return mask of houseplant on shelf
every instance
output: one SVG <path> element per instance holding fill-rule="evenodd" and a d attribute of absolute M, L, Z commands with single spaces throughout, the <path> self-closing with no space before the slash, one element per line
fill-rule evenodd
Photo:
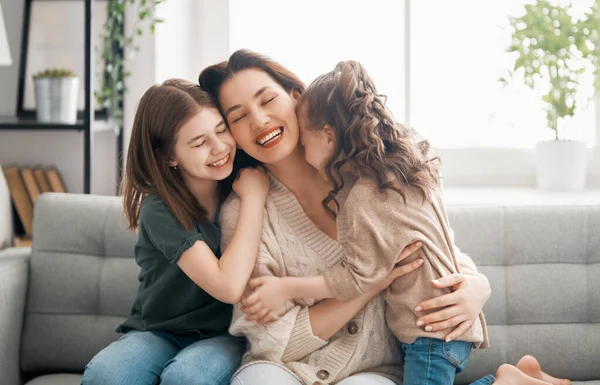
<path fill-rule="evenodd" d="M 36 106 L 36 116 L 38 121 L 48 123 L 54 123 L 75 124 L 77 117 L 77 107 L 79 92 L 79 78 L 71 71 L 67 69 L 57 68 L 50 68 L 33 75 L 34 87 Z"/>
<path fill-rule="evenodd" d="M 536 147 L 537 153 L 537 183 L 540 190 L 561 191 L 580 191 L 584 189 L 588 159 L 586 144 L 582 141 L 568 140 L 565 125 L 581 108 L 586 108 L 593 95 L 584 95 L 582 103 L 581 90 L 586 87 L 596 90 L 600 88 L 595 76 L 598 72 L 600 51 L 598 31 L 600 27 L 599 0 L 595 0 L 585 9 L 576 9 L 572 2 L 540 0 L 532 4 L 525 5 L 525 13 L 518 17 L 510 17 L 510 24 L 512 28 L 512 41 L 507 51 L 517 53 L 514 68 L 501 80 L 505 82 L 517 80 L 534 89 L 543 89 L 547 91 L 542 97 L 546 110 L 546 119 L 548 128 L 554 131 L 554 140 L 538 142 Z"/>

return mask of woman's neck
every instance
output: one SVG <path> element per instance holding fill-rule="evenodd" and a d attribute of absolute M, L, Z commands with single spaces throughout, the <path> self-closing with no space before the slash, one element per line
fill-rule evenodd
<path fill-rule="evenodd" d="M 307 217 L 324 233 L 333 239 L 337 239 L 337 230 L 335 220 L 327 214 L 322 205 L 323 200 L 331 190 L 331 185 L 321 177 L 318 171 L 308 164 L 305 159 L 302 148 L 298 146 L 298 149 L 285 159 L 275 164 L 265 165 L 271 174 L 293 194 L 303 209 Z"/>
<path fill-rule="evenodd" d="M 306 160 L 302 149 L 299 145 L 295 151 L 286 158 L 275 164 L 267 164 L 265 166 L 275 179 L 276 179 L 295 195 L 311 190 L 315 190 L 315 185 L 321 185 L 325 182 L 319 174 L 317 170 L 312 167 Z"/>

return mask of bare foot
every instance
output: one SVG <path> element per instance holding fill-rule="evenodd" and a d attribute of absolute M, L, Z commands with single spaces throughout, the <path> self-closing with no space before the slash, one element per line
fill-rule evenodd
<path fill-rule="evenodd" d="M 520 370 L 516 367 L 508 364 L 504 364 L 499 367 L 496 376 L 496 380 L 493 385 L 549 385 L 549 383 L 536 379 L 527 375 Z"/>
<path fill-rule="evenodd" d="M 536 358 L 530 355 L 526 355 L 517 363 L 516 367 L 523 372 L 529 376 L 545 382 L 549 383 L 553 385 L 571 385 L 571 381 L 565 379 L 561 379 L 553 377 L 542 371 L 539 363 Z"/>

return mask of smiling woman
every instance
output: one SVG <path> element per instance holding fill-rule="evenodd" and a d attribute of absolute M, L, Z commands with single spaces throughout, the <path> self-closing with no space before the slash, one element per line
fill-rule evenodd
<path fill-rule="evenodd" d="M 263 163 L 274 163 L 289 156 L 297 147 L 299 132 L 294 109 L 303 84 L 298 80 L 289 79 L 290 85 L 295 82 L 295 86 L 287 90 L 265 71 L 255 68 L 243 69 L 222 83 L 218 97 L 224 101 L 221 106 L 232 133 L 240 147 L 244 148 L 247 154 Z"/>

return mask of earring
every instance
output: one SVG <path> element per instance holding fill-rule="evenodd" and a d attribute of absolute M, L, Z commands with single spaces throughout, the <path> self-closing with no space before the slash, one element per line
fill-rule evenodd
<path fill-rule="evenodd" d="M 173 170 L 177 170 L 178 169 L 177 166 L 173 166 L 172 168 Z"/>

